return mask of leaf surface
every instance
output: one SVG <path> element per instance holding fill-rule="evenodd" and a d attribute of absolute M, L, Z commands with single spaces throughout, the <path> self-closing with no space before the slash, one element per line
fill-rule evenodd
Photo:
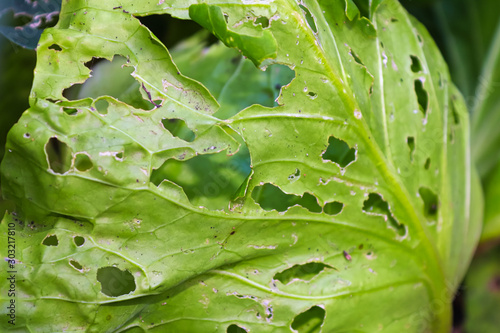
<path fill-rule="evenodd" d="M 371 20 L 360 16 L 354 2 L 320 1 L 194 2 L 145 3 L 88 1 L 65 1 L 58 26 L 45 32 L 38 47 L 38 61 L 29 109 L 9 134 L 6 157 L 2 163 L 2 184 L 6 196 L 17 202 L 17 214 L 7 215 L 0 226 L 4 235 L 13 222 L 18 234 L 19 327 L 37 331 L 138 332 L 148 331 L 201 332 L 249 331 L 264 332 L 319 331 L 449 332 L 451 295 L 464 274 L 478 236 L 482 204 L 470 158 L 467 112 L 460 94 L 451 83 L 445 64 L 427 33 L 395 0 L 385 0 L 372 7 Z M 192 18 L 264 69 L 280 63 L 294 70 L 295 78 L 282 88 L 276 106 L 255 104 L 224 120 L 217 116 L 221 105 L 209 90 L 177 68 L 167 50 L 133 15 L 165 13 Z M 82 95 L 68 100 L 68 87 L 85 82 L 91 74 L 88 63 L 94 58 L 112 60 L 117 55 L 125 58 L 124 69 L 129 68 L 147 108 L 125 100 L 132 95 Z M 54 310 L 60 312 L 56 320 L 45 320 Z M 253 43 L 266 46 L 258 51 Z"/>

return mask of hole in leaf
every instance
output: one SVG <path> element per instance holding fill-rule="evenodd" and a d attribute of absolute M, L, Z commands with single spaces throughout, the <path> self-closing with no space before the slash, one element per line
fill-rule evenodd
<path fill-rule="evenodd" d="M 317 93 L 313 92 L 308 92 L 308 94 L 307 94 L 309 98 L 313 99 L 317 98 L 318 94 L 317 96 Z"/>
<path fill-rule="evenodd" d="M 137 109 L 150 110 L 154 108 L 154 106 L 146 92 L 142 88 L 138 81 L 131 75 L 134 71 L 134 67 L 128 65 L 127 59 L 119 55 L 115 55 L 111 61 L 101 58 L 94 58 L 85 64 L 87 67 L 91 68 L 91 77 L 82 84 L 75 84 L 63 91 L 63 95 L 70 100 L 76 100 L 86 98 L 91 98 L 96 99 L 102 96 L 110 96 Z"/>
<path fill-rule="evenodd" d="M 295 182 L 296 181 L 300 178 L 301 174 L 300 175 L 300 170 L 297 168 L 294 173 L 288 176 L 288 180 L 291 182 Z"/>
<path fill-rule="evenodd" d="M 62 49 L 59 45 L 55 44 L 53 44 L 49 46 L 48 49 L 58 51 L 62 51 Z"/>
<path fill-rule="evenodd" d="M 90 170 L 93 166 L 93 164 L 90 158 L 87 154 L 82 153 L 78 153 L 75 157 L 75 168 L 80 171 L 83 172 Z"/>
<path fill-rule="evenodd" d="M 67 114 L 72 116 L 78 114 L 78 109 L 73 108 L 69 108 L 65 107 L 63 108 L 63 112 L 65 112 Z"/>
<path fill-rule="evenodd" d="M 325 204 L 323 209 L 324 213 L 328 214 L 329 215 L 338 215 L 342 210 L 344 205 L 342 204 L 344 203 L 333 201 L 335 202 L 329 202 Z"/>
<path fill-rule="evenodd" d="M 242 57 L 236 50 L 226 48 L 222 43 L 217 43 L 209 47 L 201 48 L 207 44 L 202 41 L 200 46 L 200 38 L 192 38 L 180 44 L 171 51 L 172 58 L 183 74 L 200 82 L 208 88 L 211 93 L 217 100 L 221 106 L 214 115 L 220 119 L 228 119 L 249 106 L 258 104 L 269 107 L 279 106 L 278 99 L 282 87 L 287 85 L 295 78 L 295 71 L 285 65 L 275 64 L 268 66 L 264 72 L 256 67 L 251 60 Z M 187 52 L 184 43 L 192 43 L 198 47 L 201 52 Z"/>
<path fill-rule="evenodd" d="M 431 162 L 431 159 L 429 158 L 428 157 L 425 163 L 424 168 L 427 170 L 429 170 Z"/>
<path fill-rule="evenodd" d="M 308 8 L 301 4 L 301 5 L 298 6 L 303 10 L 308 26 L 312 29 L 314 33 L 317 33 L 317 27 L 315 23 L 315 20 Z"/>
<path fill-rule="evenodd" d="M 85 242 L 85 238 L 81 236 L 75 236 L 73 239 L 74 242 L 77 247 L 78 247 L 82 246 Z"/>
<path fill-rule="evenodd" d="M 431 190 L 429 188 L 425 187 L 421 187 L 420 186 L 419 191 L 420 196 L 424 203 L 424 215 L 427 217 L 433 217 L 437 215 L 438 209 L 439 204 L 437 195 Z"/>
<path fill-rule="evenodd" d="M 320 213 L 322 210 L 317 201 L 316 197 L 306 192 L 301 196 L 285 193 L 278 187 L 269 183 L 267 183 L 262 186 L 255 187 L 252 192 L 252 198 L 266 211 L 276 210 L 280 212 L 286 212 L 291 206 L 299 205 L 314 213 Z"/>
<path fill-rule="evenodd" d="M 259 16 L 261 17 L 257 17 L 254 22 L 255 22 L 255 26 L 256 25 L 260 24 L 264 29 L 269 27 L 269 19 L 267 17 Z"/>
<path fill-rule="evenodd" d="M 411 65 L 411 69 L 413 73 L 415 73 L 422 72 L 423 70 L 421 63 L 418 57 L 413 55 L 410 55 L 411 61 L 412 61 Z"/>
<path fill-rule="evenodd" d="M 78 270 L 82 270 L 83 268 L 83 267 L 80 263 L 76 261 L 71 259 L 69 262 L 70 265 L 74 268 Z"/>
<path fill-rule="evenodd" d="M 388 222 L 389 226 L 395 230 L 400 236 L 404 236 L 406 232 L 406 229 L 404 225 L 399 223 L 393 216 L 391 212 L 388 204 L 382 197 L 382 196 L 376 193 L 370 193 L 368 199 L 364 201 L 363 208 L 363 212 L 374 215 L 382 216 L 386 222 Z"/>
<path fill-rule="evenodd" d="M 456 109 L 453 101 L 452 100 L 450 104 L 451 114 L 453 118 L 453 121 L 455 125 L 459 125 L 460 123 L 460 118 L 458 113 Z"/>
<path fill-rule="evenodd" d="M 123 270 L 123 271 L 116 267 L 102 267 L 98 269 L 96 277 L 101 284 L 101 292 L 108 296 L 115 297 L 131 293 L 136 289 L 136 287 L 133 275 L 127 270 Z"/>
<path fill-rule="evenodd" d="M 321 327 L 324 321 L 326 313 L 324 309 L 318 306 L 314 306 L 306 311 L 296 316 L 294 320 L 291 325 L 292 329 L 293 329 L 300 333 L 317 333 L 321 331 Z"/>
<path fill-rule="evenodd" d="M 42 244 L 48 246 L 58 246 L 58 239 L 56 235 L 49 235 L 43 240 Z"/>
<path fill-rule="evenodd" d="M 160 168 L 153 170 L 151 177 L 151 182 L 159 186 L 163 180 L 168 180 L 182 187 L 191 203 L 196 206 L 202 206 L 212 209 L 226 209 L 229 203 L 235 196 L 241 186 L 247 178 L 251 171 L 250 164 L 250 158 L 247 147 L 243 144 L 234 156 L 228 156 L 223 152 L 215 154 L 198 155 L 188 160 L 182 161 L 171 159 L 166 160 Z M 218 148 L 216 147 L 207 147 L 208 150 Z"/>
<path fill-rule="evenodd" d="M 350 54 L 357 63 L 363 66 L 365 66 L 363 62 L 362 61 L 352 49 L 350 49 Z"/>
<path fill-rule="evenodd" d="M 246 333 L 247 331 L 241 327 L 235 324 L 231 324 L 227 329 L 227 333 Z"/>
<path fill-rule="evenodd" d="M 428 94 L 426 90 L 425 90 L 423 86 L 423 82 L 420 80 L 415 80 L 414 83 L 415 92 L 417 96 L 418 101 L 420 110 L 424 115 L 425 117 L 428 107 Z"/>
<path fill-rule="evenodd" d="M 324 270 L 328 268 L 333 268 L 330 266 L 322 263 L 316 262 L 312 262 L 300 265 L 296 265 L 274 275 L 273 279 L 277 280 L 286 285 L 293 281 L 292 280 L 296 279 L 307 282 L 311 281 L 314 277 L 321 273 Z"/>
<path fill-rule="evenodd" d="M 355 160 L 356 155 L 356 151 L 354 148 L 350 148 L 346 142 L 335 137 L 331 135 L 328 140 L 329 145 L 326 151 L 322 155 L 323 160 L 329 160 L 333 162 L 338 164 L 339 166 L 343 168 L 345 167 Z"/>
<path fill-rule="evenodd" d="M 108 60 L 104 58 L 94 57 L 92 57 L 92 59 L 84 63 L 84 64 L 89 70 L 93 71 L 95 67 L 97 64 Z"/>
<path fill-rule="evenodd" d="M 185 120 L 175 118 L 169 119 L 164 118 L 161 122 L 164 128 L 169 131 L 172 135 L 181 139 L 185 141 L 190 142 L 194 141 L 195 137 L 195 133 L 187 126 Z"/>
<path fill-rule="evenodd" d="M 55 137 L 51 137 L 45 147 L 46 155 L 48 159 L 49 167 L 53 172 L 59 174 L 63 174 L 70 170 L 72 159 L 72 153 L 70 147 L 65 143 L 59 140 Z"/>
<path fill-rule="evenodd" d="M 110 103 L 106 100 L 102 99 L 98 100 L 94 103 L 94 106 L 98 113 L 102 114 L 104 115 L 108 113 L 107 108 L 108 110 L 109 104 Z"/>
<path fill-rule="evenodd" d="M 415 148 L 415 141 L 414 137 L 410 136 L 408 137 L 407 138 L 407 142 L 410 152 L 410 159 L 413 163 Z"/>

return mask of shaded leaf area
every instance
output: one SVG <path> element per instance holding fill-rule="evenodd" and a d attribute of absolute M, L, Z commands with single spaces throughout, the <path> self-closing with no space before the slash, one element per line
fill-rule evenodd
<path fill-rule="evenodd" d="M 16 202 L 16 212 L 6 215 L 0 226 L 2 236 L 14 225 L 19 238 L 15 267 L 19 267 L 18 328 L 40 332 L 76 331 L 99 332 L 226 332 L 232 329 L 259 332 L 324 331 L 449 332 L 451 295 L 463 275 L 476 242 L 482 202 L 469 160 L 466 109 L 458 91 L 451 85 L 445 65 L 426 31 L 394 0 L 372 2 L 369 21 L 351 1 L 326 1 L 222 2 L 172 1 L 165 3 L 79 0 L 64 3 L 58 26 L 45 31 L 38 48 L 38 60 L 29 109 L 9 133 L 6 156 L 1 165 L 3 193 Z M 132 15 L 168 13 L 195 20 L 232 47 L 238 47 L 251 62 L 272 72 L 250 72 L 248 79 L 264 82 L 281 82 L 281 73 L 272 78 L 273 65 L 293 68 L 274 105 L 277 90 L 260 104 L 224 102 L 223 89 L 238 93 L 249 88 L 218 84 L 206 87 L 184 74 L 188 69 L 178 68 L 161 42 Z M 63 91 L 79 83 L 92 88 L 99 63 L 90 66 L 94 58 L 112 66 L 118 56 L 126 62 L 115 68 L 134 86 L 130 94 L 118 95 L 108 90 L 69 98 Z M 236 73 L 223 56 L 198 58 L 208 68 L 230 68 L 220 73 Z M 429 222 L 429 208 L 418 192 L 423 187 L 434 193 L 440 206 Z M 211 182 L 218 186 L 219 192 L 196 192 Z M 428 99 L 423 103 L 414 87 L 417 79 Z M 153 106 L 145 109 L 126 99 L 132 96 Z M 286 207 L 277 206 L 276 197 L 285 196 Z M 217 113 L 231 103 L 226 119 Z M 415 72 L 416 56 L 423 70 Z M 216 52 L 221 46 L 212 46 L 205 53 Z M 217 76 L 217 69 L 202 76 Z M 262 51 L 249 46 L 262 43 Z M 264 85 L 257 85 L 259 99 Z M 398 233 L 396 222 L 406 233 Z M 12 329 L 2 322 L 2 330 Z M 440 303 L 439 312 L 431 305 Z M 2 305 L 8 299 L 0 294 Z"/>
<path fill-rule="evenodd" d="M 61 6 L 61 0 L 46 0 L 28 1 L 4 0 L 0 6 L 0 33 L 14 43 L 23 47 L 31 49 L 35 49 L 39 39 L 44 29 L 55 25 Z"/>
<path fill-rule="evenodd" d="M 465 332 L 491 333 L 496 332 L 500 323 L 500 319 L 498 316 L 498 310 L 500 307 L 500 248 L 497 248 L 476 258 L 472 264 L 465 281 L 466 294 L 465 299 L 465 309 L 466 313 Z"/>

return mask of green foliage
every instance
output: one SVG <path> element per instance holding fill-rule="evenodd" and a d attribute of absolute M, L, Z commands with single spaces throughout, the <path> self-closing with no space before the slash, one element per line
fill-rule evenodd
<path fill-rule="evenodd" d="M 44 29 L 48 26 L 53 26 L 57 18 L 61 5 L 61 0 L 22 1 L 14 0 L 3 0 L 0 6 L 0 34 L 8 38 L 11 42 L 26 48 L 35 49 L 38 41 Z"/>
<path fill-rule="evenodd" d="M 466 104 L 451 80 L 446 65 L 429 34 L 396 0 L 374 1 L 229 1 L 181 1 L 157 2 L 74 0 L 63 3 L 58 26 L 45 30 L 37 49 L 37 64 L 29 108 L 10 132 L 1 169 L 3 194 L 17 205 L 14 212 L 6 214 L 0 228 L 3 236 L 12 222 L 17 229 L 18 313 L 16 329 L 41 332 L 77 331 L 96 332 L 355 332 L 450 332 L 452 295 L 465 274 L 479 237 L 483 207 L 478 178 L 471 160 L 469 124 Z M 202 35 L 196 35 L 170 51 L 136 17 L 151 14 L 168 14 L 196 21 L 223 42 L 205 46 Z M 9 298 L 1 294 L 2 315 Z M 14 329 L 2 321 L 2 331 Z"/>
<path fill-rule="evenodd" d="M 482 255 L 475 260 L 472 265 L 469 273 L 465 282 L 465 289 L 467 300 L 465 310 L 467 314 L 466 328 L 466 332 L 492 333 L 497 332 L 500 324 L 500 319 L 498 315 L 498 310 L 500 307 L 500 249 L 497 248 Z"/>

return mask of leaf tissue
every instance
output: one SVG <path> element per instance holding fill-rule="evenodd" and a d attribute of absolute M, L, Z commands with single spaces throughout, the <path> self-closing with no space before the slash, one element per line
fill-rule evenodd
<path fill-rule="evenodd" d="M 17 315 L 15 327 L 2 321 L 2 330 L 50 332 L 450 332 L 452 297 L 469 264 L 480 230 L 482 199 L 470 155 L 470 138 L 467 109 L 438 50 L 426 30 L 396 0 L 360 1 L 344 0 L 166 1 L 64 0 L 57 26 L 45 30 L 37 47 L 37 63 L 29 108 L 10 132 L 1 169 L 3 195 L 16 202 L 16 211 L 5 214 L 0 229 L 7 235 L 9 225 L 16 225 Z M 222 42 L 202 48 L 200 35 L 169 51 L 137 18 L 153 14 L 167 14 L 197 22 Z M 2 313 L 6 313 L 7 295 L 0 295 Z"/>

